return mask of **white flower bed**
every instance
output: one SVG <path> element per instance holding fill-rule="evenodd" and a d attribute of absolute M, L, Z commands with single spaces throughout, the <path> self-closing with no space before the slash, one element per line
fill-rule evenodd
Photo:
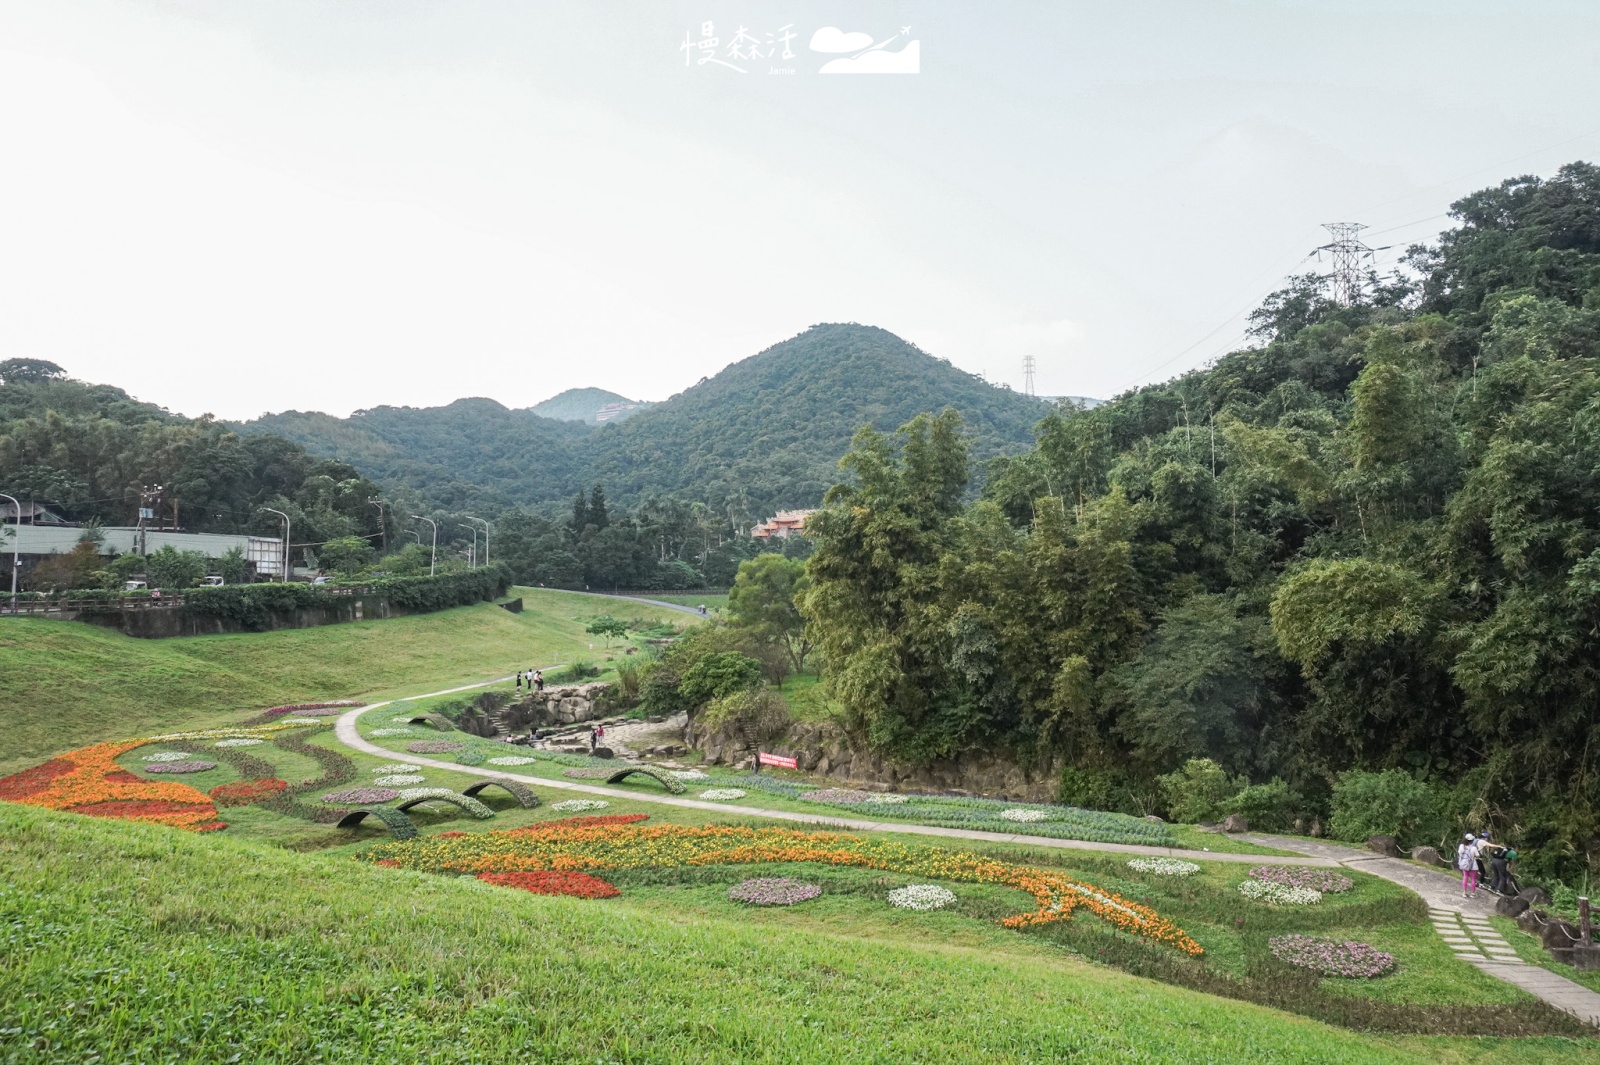
<path fill-rule="evenodd" d="M 295 718 L 288 718 L 281 721 L 280 724 L 287 725 L 314 725 L 323 723 L 320 719 L 301 717 Z"/>
<path fill-rule="evenodd" d="M 408 715 L 406 716 L 396 716 L 391 718 L 391 722 L 402 724 L 410 724 L 414 715 Z"/>
<path fill-rule="evenodd" d="M 417 766 L 407 763 L 392 763 L 373 767 L 371 771 L 378 774 L 413 773 L 417 771 Z"/>
<path fill-rule="evenodd" d="M 700 798 L 716 801 L 723 801 L 740 799 L 746 797 L 747 791 L 736 788 L 712 788 L 700 793 Z"/>
<path fill-rule="evenodd" d="M 214 746 L 220 748 L 247 747 L 263 744 L 265 741 L 259 738 L 233 738 L 217 741 Z"/>
<path fill-rule="evenodd" d="M 909 801 L 909 796 L 899 794 L 888 793 L 884 794 L 875 794 L 864 800 L 865 803 L 872 804 L 897 805 L 905 803 Z"/>
<path fill-rule="evenodd" d="M 374 784 L 383 787 L 401 787 L 420 784 L 425 781 L 425 776 L 418 774 L 408 773 L 382 776 L 374 778 Z"/>
<path fill-rule="evenodd" d="M 377 737 L 390 737 L 397 736 L 412 735 L 413 731 L 409 728 L 381 728 L 370 731 L 368 736 Z"/>
<path fill-rule="evenodd" d="M 1127 865 L 1135 871 L 1164 876 L 1191 876 L 1201 869 L 1197 864 L 1175 859 L 1162 857 L 1160 858 L 1137 858 L 1128 860 Z"/>
<path fill-rule="evenodd" d="M 709 780 L 709 774 L 699 770 L 680 770 L 676 771 L 669 771 L 670 775 L 679 780 L 691 782 Z"/>
<path fill-rule="evenodd" d="M 1247 880 L 1239 885 L 1238 889 L 1246 898 L 1266 903 L 1280 905 L 1310 905 L 1320 903 L 1323 893 L 1311 889 L 1290 887 L 1275 883 L 1252 880 Z"/>
<path fill-rule="evenodd" d="M 888 894 L 888 902 L 897 908 L 924 911 L 942 908 L 956 902 L 956 894 L 941 886 L 928 884 L 905 887 L 891 890 Z"/>
<path fill-rule="evenodd" d="M 192 756 L 183 752 L 159 752 L 143 756 L 142 760 L 148 762 L 172 762 L 185 760 Z"/>
<path fill-rule="evenodd" d="M 601 800 L 578 800 L 574 799 L 556 803 L 551 806 L 552 810 L 563 812 L 581 812 L 604 809 L 609 807 L 609 802 Z"/>
<path fill-rule="evenodd" d="M 1048 811 L 1024 808 L 1010 808 L 1001 811 L 1000 817 L 1009 821 L 1021 823 L 1035 823 L 1047 820 L 1049 816 Z"/>
<path fill-rule="evenodd" d="M 517 766 L 535 763 L 537 759 L 531 757 L 521 756 L 501 756 L 487 759 L 488 764 L 504 766 Z"/>

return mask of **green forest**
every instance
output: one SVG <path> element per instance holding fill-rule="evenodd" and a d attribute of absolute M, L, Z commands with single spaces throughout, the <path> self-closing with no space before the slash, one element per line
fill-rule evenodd
<path fill-rule="evenodd" d="M 1094 410 L 1060 409 L 1039 423 L 1033 450 L 989 462 L 980 499 L 968 499 L 975 458 L 961 413 L 921 414 L 893 436 L 861 430 L 822 512 L 807 526 L 815 545 L 801 604 L 832 695 L 877 748 L 913 762 L 978 747 L 1008 750 L 1026 762 L 1062 761 L 1064 800 L 1101 808 L 1162 809 L 1214 778 L 1216 796 L 1244 788 L 1260 817 L 1337 818 L 1340 780 L 1347 819 L 1364 803 L 1407 808 L 1412 842 L 1432 843 L 1464 823 L 1493 828 L 1524 846 L 1530 871 L 1575 879 L 1600 869 L 1600 236 L 1600 169 L 1573 163 L 1548 180 L 1519 177 L 1454 203 L 1455 225 L 1434 244 L 1413 248 L 1396 278 L 1373 278 L 1354 306 L 1332 303 L 1318 277 L 1293 278 L 1252 316 L 1259 344 L 1167 383 L 1140 389 Z"/>

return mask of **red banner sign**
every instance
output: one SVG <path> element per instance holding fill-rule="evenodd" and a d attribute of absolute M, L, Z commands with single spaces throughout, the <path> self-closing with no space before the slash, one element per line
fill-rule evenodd
<path fill-rule="evenodd" d="M 793 769 L 797 768 L 797 759 L 793 757 L 787 757 L 759 751 L 758 756 L 759 764 L 764 765 Z"/>

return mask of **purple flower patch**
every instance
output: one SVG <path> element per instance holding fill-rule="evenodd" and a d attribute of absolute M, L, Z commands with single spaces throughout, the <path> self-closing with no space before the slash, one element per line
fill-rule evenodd
<path fill-rule="evenodd" d="M 299 716 L 310 716 L 317 717 L 338 715 L 351 708 L 365 705 L 354 701 L 338 701 L 340 702 L 304 704 L 281 706 L 264 711 L 264 716 L 275 716 L 293 713 Z"/>
<path fill-rule="evenodd" d="M 351 788 L 326 794 L 320 799 L 325 803 L 337 805 L 382 803 L 397 798 L 400 794 L 397 789 L 371 786 Z"/>
<path fill-rule="evenodd" d="M 406 749 L 413 753 L 444 753 L 465 750 L 466 744 L 458 742 L 443 740 L 421 740 L 411 742 L 406 745 Z"/>
<path fill-rule="evenodd" d="M 1289 964 L 1331 976 L 1355 978 L 1372 978 L 1384 975 L 1395 968 L 1395 959 L 1391 954 L 1377 950 L 1366 943 L 1355 941 L 1341 942 L 1296 934 L 1270 938 L 1269 948 L 1274 957 Z"/>
<path fill-rule="evenodd" d="M 805 883 L 789 878 L 757 878 L 748 880 L 730 889 L 728 895 L 731 900 L 759 906 L 789 906 L 818 897 L 823 892 L 820 886 Z"/>
<path fill-rule="evenodd" d="M 1327 869 L 1306 867 L 1276 866 L 1261 866 L 1250 869 L 1249 876 L 1254 880 L 1281 885 L 1285 887 L 1300 888 L 1326 893 L 1340 893 L 1351 890 L 1354 885 L 1353 880 Z"/>
<path fill-rule="evenodd" d="M 200 760 L 154 762 L 143 767 L 145 772 L 155 774 L 184 774 L 208 771 L 217 767 L 215 762 Z"/>

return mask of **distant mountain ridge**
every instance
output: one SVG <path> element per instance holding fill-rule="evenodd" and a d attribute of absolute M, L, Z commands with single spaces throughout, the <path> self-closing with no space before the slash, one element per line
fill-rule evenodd
<path fill-rule="evenodd" d="M 340 419 L 317 413 L 283 412 L 237 426 L 244 433 L 270 432 L 300 443 L 313 453 L 338 458 L 381 480 L 408 484 L 437 506 L 452 508 L 528 505 L 551 511 L 594 482 L 603 484 L 610 498 L 626 505 L 657 495 L 674 495 L 755 516 L 788 507 L 815 505 L 838 476 L 837 464 L 857 429 L 866 423 L 890 433 L 919 413 L 954 407 L 966 418 L 975 460 L 1018 451 L 1032 445 L 1032 428 L 1049 409 L 1045 401 L 989 384 L 878 327 L 827 323 L 812 327 L 618 423 L 598 425 L 543 416 L 537 407 L 514 411 L 491 399 L 462 399 L 438 408 L 380 407 Z M 577 392 L 580 403 L 617 394 L 585 388 L 553 397 L 547 405 Z"/>

